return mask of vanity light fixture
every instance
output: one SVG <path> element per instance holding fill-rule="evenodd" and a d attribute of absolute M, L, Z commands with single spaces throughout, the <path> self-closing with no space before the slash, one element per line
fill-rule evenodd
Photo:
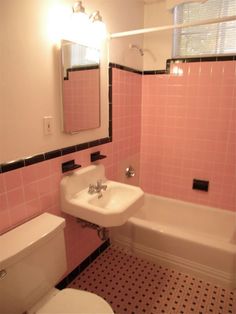
<path fill-rule="evenodd" d="M 91 22 L 91 33 L 94 39 L 98 41 L 102 41 L 106 36 L 107 33 L 105 24 L 102 19 L 101 15 L 99 11 L 96 11 L 90 15 L 89 19 Z"/>
<path fill-rule="evenodd" d="M 96 11 L 89 16 L 91 17 L 89 17 L 92 22 L 98 21 L 103 23 L 101 15 L 99 11 Z"/>
<path fill-rule="evenodd" d="M 78 26 L 84 27 L 85 25 L 85 27 L 89 25 L 89 17 L 86 13 L 81 1 L 77 1 L 72 7 L 73 15 L 72 13 L 72 18 L 74 21 L 75 26 L 80 27 Z"/>
<path fill-rule="evenodd" d="M 73 35 L 78 41 L 97 45 L 99 46 L 99 42 L 101 42 L 106 36 L 106 27 L 103 21 L 100 13 L 98 10 L 89 15 L 87 14 L 83 5 L 82 6 L 82 1 L 76 1 L 72 7 L 73 14 L 72 15 L 73 24 L 72 31 L 75 34 Z"/>
<path fill-rule="evenodd" d="M 82 1 L 76 1 L 74 5 L 72 7 L 73 13 L 82 13 L 86 14 L 85 11 L 85 9 L 82 4 Z"/>

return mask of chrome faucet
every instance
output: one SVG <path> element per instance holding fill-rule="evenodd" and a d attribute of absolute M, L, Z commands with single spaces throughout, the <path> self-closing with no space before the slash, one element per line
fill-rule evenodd
<path fill-rule="evenodd" d="M 102 196 L 102 190 L 106 191 L 105 190 L 107 189 L 107 185 L 103 184 L 102 185 L 102 180 L 98 180 L 96 184 L 97 185 L 91 184 L 89 186 L 88 193 L 91 194 L 99 193 L 98 194 L 98 198 L 101 198 Z"/>

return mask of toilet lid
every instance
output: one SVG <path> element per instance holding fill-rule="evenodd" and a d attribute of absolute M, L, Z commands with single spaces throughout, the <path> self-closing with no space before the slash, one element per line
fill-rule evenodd
<path fill-rule="evenodd" d="M 113 310 L 107 302 L 103 299 L 95 294 L 85 291 L 67 288 L 60 291 L 45 304 L 36 314 L 68 314 L 73 313 L 82 314 L 114 314 Z"/>

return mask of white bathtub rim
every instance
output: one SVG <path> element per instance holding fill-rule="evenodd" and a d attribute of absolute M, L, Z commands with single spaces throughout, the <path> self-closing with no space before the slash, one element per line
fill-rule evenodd
<path fill-rule="evenodd" d="M 143 220 L 143 222 L 147 221 L 151 222 L 156 220 L 158 218 L 156 216 L 153 220 L 152 214 L 148 214 L 148 216 L 151 215 L 148 221 L 145 217 L 142 217 L 145 212 L 149 213 L 150 208 L 158 206 L 161 210 L 160 214 L 165 213 L 164 215 L 169 214 L 173 215 L 173 209 L 175 213 L 179 213 L 185 215 L 182 217 L 187 217 L 188 220 L 191 214 L 193 222 L 193 228 L 191 228 L 191 221 L 187 224 L 185 218 L 183 227 L 189 229 L 190 227 L 190 232 L 195 232 L 195 234 L 204 234 L 207 238 L 217 239 L 218 242 L 222 240 L 227 243 L 234 245 L 236 245 L 236 212 L 226 209 L 222 209 L 189 202 L 184 201 L 165 197 L 152 194 L 145 193 L 144 204 L 142 208 L 140 208 L 141 216 L 139 218 L 139 211 L 131 217 Z M 176 228 L 172 218 L 170 224 L 165 220 L 164 225 L 160 219 L 159 224 L 164 226 L 168 225 L 171 227 Z M 201 229 L 199 233 L 196 228 L 195 219 L 196 217 L 196 223 L 204 222 L 202 231 Z M 213 229 L 210 227 L 209 233 L 206 228 L 206 224 L 212 225 Z M 181 222 L 177 220 L 177 226 L 182 228 Z M 220 225 L 220 230 L 213 227 L 217 226 Z"/>
<path fill-rule="evenodd" d="M 166 266 L 172 267 L 184 272 L 187 274 L 191 274 L 195 275 L 204 280 L 208 281 L 216 283 L 214 284 L 222 285 L 228 288 L 236 288 L 236 275 L 232 276 L 231 274 L 190 260 L 174 255 L 152 248 L 148 247 L 136 242 L 134 242 L 128 238 L 123 236 L 117 236 L 111 241 L 119 246 L 124 247 L 129 249 L 136 254 L 146 259 L 154 261 Z"/>
<path fill-rule="evenodd" d="M 143 208 L 146 205 L 145 200 L 146 202 L 146 198 L 154 199 L 158 199 L 169 202 L 177 204 L 181 204 L 187 207 L 187 206 L 196 207 L 196 206 L 200 209 L 204 210 L 205 211 L 214 211 L 218 213 L 219 214 L 225 214 L 232 217 L 233 218 L 235 218 L 235 223 L 236 221 L 236 212 L 231 210 L 222 208 L 205 205 L 198 203 L 189 202 L 178 199 L 170 198 L 158 195 L 147 193 L 145 191 L 144 198 L 144 204 Z"/>
<path fill-rule="evenodd" d="M 133 217 L 131 217 L 128 221 L 127 223 L 133 224 L 137 226 L 151 230 L 165 234 L 173 234 L 178 238 L 190 240 L 195 240 L 193 241 L 199 243 L 203 243 L 206 245 L 212 246 L 215 248 L 225 251 L 229 253 L 235 253 L 236 255 L 236 245 L 225 240 L 229 238 L 224 239 L 212 237 L 207 234 L 200 233 L 190 234 L 187 232 L 183 232 L 178 229 L 179 228 L 174 229 L 174 233 L 170 232 L 172 230 L 173 232 L 173 228 L 172 226 L 169 230 L 166 226 L 163 226 L 163 230 L 160 225 L 155 222 L 146 221 L 139 218 Z"/>

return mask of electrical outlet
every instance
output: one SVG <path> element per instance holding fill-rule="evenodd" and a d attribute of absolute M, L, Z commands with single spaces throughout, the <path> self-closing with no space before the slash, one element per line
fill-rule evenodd
<path fill-rule="evenodd" d="M 46 116 L 43 118 L 44 122 L 44 133 L 45 135 L 49 135 L 53 133 L 53 117 L 51 116 Z"/>

